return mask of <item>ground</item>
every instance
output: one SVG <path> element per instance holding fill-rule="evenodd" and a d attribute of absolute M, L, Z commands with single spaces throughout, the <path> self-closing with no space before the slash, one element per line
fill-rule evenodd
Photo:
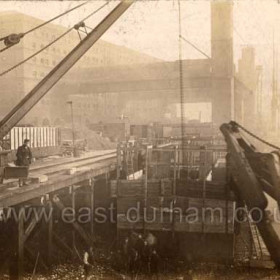
<path fill-rule="evenodd" d="M 206 265 L 201 265 L 195 268 L 191 272 L 192 278 L 189 277 L 187 271 L 176 272 L 169 272 L 159 275 L 158 278 L 141 275 L 137 275 L 137 280 L 156 280 L 154 279 L 163 280 L 211 280 L 280 280 L 280 274 L 275 270 L 263 270 L 243 268 L 217 267 Z M 37 275 L 34 277 L 30 276 L 23 279 L 25 280 L 34 280 L 32 279 L 41 280 L 80 280 L 84 279 L 83 274 L 83 267 L 80 265 L 72 265 L 62 265 L 54 269 L 51 274 L 43 276 Z M 105 266 L 96 265 L 93 272 L 92 280 L 132 280 L 130 276 L 118 273 L 109 268 L 103 267 Z"/>

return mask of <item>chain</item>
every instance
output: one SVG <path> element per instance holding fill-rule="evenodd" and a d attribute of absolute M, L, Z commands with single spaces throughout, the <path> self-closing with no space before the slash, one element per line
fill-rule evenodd
<path fill-rule="evenodd" d="M 263 139 L 251 132 L 241 125 L 236 122 L 232 121 L 229 123 L 231 124 L 238 127 L 248 134 L 254 138 L 258 140 L 264 144 L 275 149 L 280 150 L 280 147 L 279 147 L 275 145 L 270 143 Z"/>

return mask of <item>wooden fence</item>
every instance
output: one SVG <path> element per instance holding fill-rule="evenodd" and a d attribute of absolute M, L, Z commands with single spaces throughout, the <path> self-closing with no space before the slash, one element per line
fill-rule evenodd
<path fill-rule="evenodd" d="M 60 142 L 59 129 L 54 127 L 14 127 L 4 139 L 5 143 L 6 149 L 15 150 L 23 144 L 24 139 L 30 139 L 30 148 L 52 147 L 59 146 Z"/>

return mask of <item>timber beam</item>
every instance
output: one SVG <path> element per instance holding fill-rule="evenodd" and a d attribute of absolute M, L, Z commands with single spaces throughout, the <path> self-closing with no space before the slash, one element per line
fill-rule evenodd
<path fill-rule="evenodd" d="M 89 247 L 92 246 L 93 241 L 83 228 L 74 220 L 71 223 L 72 226 L 80 236 L 83 240 Z M 54 196 L 53 201 L 56 207 L 61 211 L 65 210 L 66 207 L 65 206 L 57 196 Z"/>

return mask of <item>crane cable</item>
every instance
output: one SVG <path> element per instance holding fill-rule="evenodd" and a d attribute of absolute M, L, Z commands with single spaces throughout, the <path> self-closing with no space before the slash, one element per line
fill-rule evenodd
<path fill-rule="evenodd" d="M 37 26 L 25 32 L 17 34 L 11 34 L 7 36 L 0 38 L 0 41 L 4 41 L 4 43 L 6 46 L 5 48 L 1 49 L 0 48 L 0 52 L 2 52 L 6 50 L 19 43 L 21 39 L 22 38 L 26 35 L 40 28 L 57 19 L 89 3 L 91 1 L 89 0 L 72 8 L 64 12 Z"/>
<path fill-rule="evenodd" d="M 182 33 L 181 14 L 181 9 L 180 0 L 178 0 L 178 28 L 179 32 L 178 43 L 179 66 L 179 79 L 180 95 L 181 123 L 182 146 L 182 148 L 183 152 L 185 147 L 184 134 L 185 136 L 184 122 L 185 124 L 184 111 L 185 107 L 184 104 L 185 100 L 184 99 L 184 91 L 183 93 L 184 88 L 183 73 L 182 54 Z M 183 153 L 183 165 L 184 163 L 184 152 Z"/>
<path fill-rule="evenodd" d="M 107 4 L 104 4 L 79 22 L 80 23 L 76 24 L 58 37 L 54 40 L 41 49 L 25 59 L 17 64 L 8 69 L 3 72 L 0 73 L 0 77 L 5 75 L 31 59 L 58 41 L 73 30 L 73 29 L 77 29 L 75 27 L 81 23 L 85 20 L 86 20 L 90 17 L 95 14 L 109 4 L 109 2 L 105 3 Z"/>
<path fill-rule="evenodd" d="M 230 124 L 239 128 L 245 132 L 252 137 L 266 145 L 277 150 L 280 150 L 280 147 L 268 142 L 265 140 L 261 138 L 255 134 L 251 132 L 247 129 L 238 123 L 234 121 L 231 121 Z"/>
<path fill-rule="evenodd" d="M 191 42 L 182 36 L 180 36 L 184 41 L 190 45 L 199 52 L 206 57 L 206 58 L 211 59 L 211 57 L 205 53 L 205 52 L 200 49 L 195 45 Z"/>

